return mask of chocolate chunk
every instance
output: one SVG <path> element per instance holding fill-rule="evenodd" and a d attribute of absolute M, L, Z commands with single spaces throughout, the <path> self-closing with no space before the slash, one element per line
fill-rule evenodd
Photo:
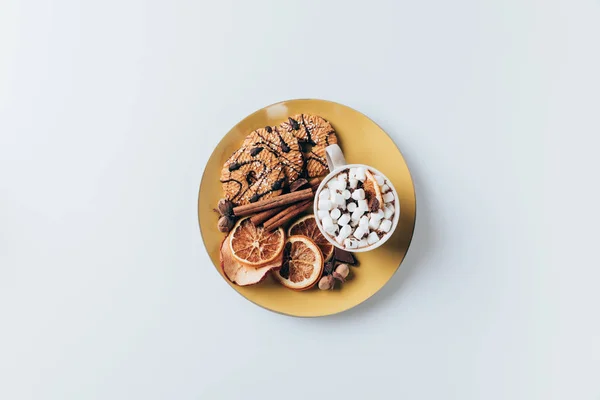
<path fill-rule="evenodd" d="M 260 198 L 261 197 L 257 194 L 253 195 L 249 200 L 250 204 L 251 203 L 257 202 Z"/>
<path fill-rule="evenodd" d="M 272 128 L 270 126 L 266 126 L 265 129 L 268 133 L 272 133 Z"/>
<path fill-rule="evenodd" d="M 308 153 L 312 150 L 313 146 L 311 143 L 304 141 L 303 142 L 299 142 L 300 148 L 303 153 Z"/>
<path fill-rule="evenodd" d="M 298 130 L 300 129 L 300 125 L 299 125 L 298 121 L 294 120 L 293 118 L 289 117 L 288 119 L 290 124 L 291 124 L 293 130 Z"/>
<path fill-rule="evenodd" d="M 228 168 L 230 170 L 228 171 L 233 171 L 239 169 L 241 165 L 239 163 L 235 162 L 233 163 L 231 163 Z"/>
<path fill-rule="evenodd" d="M 380 206 L 379 200 L 375 197 L 373 197 L 369 203 L 370 211 L 372 212 L 376 212 L 379 210 Z"/>
<path fill-rule="evenodd" d="M 290 152 L 291 148 L 290 150 L 290 147 L 284 142 L 281 143 L 281 148 L 284 153 L 286 153 Z"/>
<path fill-rule="evenodd" d="M 249 171 L 246 176 L 246 180 L 250 186 L 253 185 L 254 181 L 255 183 L 257 179 L 255 171 L 251 170 L 253 171 Z"/>
<path fill-rule="evenodd" d="M 288 279 L 290 275 L 289 266 L 292 245 L 289 241 L 285 246 L 284 248 L 283 255 L 283 261 L 281 269 L 280 268 L 279 273 L 283 278 Z"/>
<path fill-rule="evenodd" d="M 304 186 L 308 184 L 308 182 L 306 179 L 302 178 L 301 178 L 299 179 L 298 179 L 290 185 L 290 192 L 292 192 L 296 191 Z"/>
<path fill-rule="evenodd" d="M 287 242 L 284 248 L 284 252 L 283 257 L 284 261 L 289 261 L 289 259 L 291 254 L 292 244 L 291 242 Z"/>
<path fill-rule="evenodd" d="M 262 147 L 257 147 L 252 149 L 251 149 L 250 153 L 253 157 L 259 154 L 263 149 Z"/>
<path fill-rule="evenodd" d="M 290 275 L 289 266 L 289 261 L 285 261 L 287 262 L 284 262 L 280 270 L 279 269 L 279 273 L 283 278 L 288 279 Z"/>
<path fill-rule="evenodd" d="M 356 264 L 356 260 L 352 253 L 346 251 L 338 248 L 336 247 L 334 250 L 334 257 L 337 261 L 351 265 L 355 265 Z"/>
<path fill-rule="evenodd" d="M 282 186 L 285 181 L 284 179 L 280 179 L 273 183 L 271 190 L 277 190 L 281 189 Z"/>
<path fill-rule="evenodd" d="M 324 264 L 324 270 L 323 274 L 326 275 L 330 275 L 333 273 L 334 267 L 334 263 L 333 261 L 329 261 Z"/>

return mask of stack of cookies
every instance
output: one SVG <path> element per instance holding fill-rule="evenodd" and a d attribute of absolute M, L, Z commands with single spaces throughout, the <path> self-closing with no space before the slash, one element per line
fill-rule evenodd
<path fill-rule="evenodd" d="M 269 126 L 255 130 L 248 135 L 240 148 L 224 163 L 220 179 L 226 199 L 239 206 L 278 196 L 299 178 L 313 178 L 328 174 L 328 169 L 324 150 L 328 145 L 337 143 L 336 133 L 331 124 L 320 116 L 307 114 L 296 114 L 278 126 Z"/>

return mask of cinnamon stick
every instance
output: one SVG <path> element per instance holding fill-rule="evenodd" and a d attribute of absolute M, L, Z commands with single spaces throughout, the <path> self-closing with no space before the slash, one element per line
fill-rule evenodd
<path fill-rule="evenodd" d="M 310 199 L 314 196 L 313 190 L 310 188 L 282 195 L 272 198 L 245 205 L 234 207 L 233 212 L 235 216 L 241 217 L 257 213 L 279 207 Z"/>
<path fill-rule="evenodd" d="M 306 200 L 289 207 L 280 212 L 276 215 L 272 217 L 264 223 L 264 230 L 271 231 L 283 225 L 303 212 L 309 208 L 312 204 L 312 200 Z"/>
<path fill-rule="evenodd" d="M 308 180 L 308 184 L 312 187 L 319 187 L 317 186 L 321 183 L 322 179 L 317 177 L 318 178 L 314 178 L 309 181 Z"/>
<path fill-rule="evenodd" d="M 256 226 L 258 226 L 277 214 L 285 208 L 285 206 L 280 207 L 264 211 L 255 215 L 251 217 L 251 222 Z M 314 178 L 310 182 L 303 178 L 300 178 L 290 185 L 290 192 L 295 192 L 299 190 L 308 185 L 315 191 L 322 180 L 318 178 Z"/>
<path fill-rule="evenodd" d="M 256 226 L 260 225 L 261 224 L 280 212 L 286 207 L 284 206 L 264 211 L 254 215 L 251 218 L 251 222 Z"/>

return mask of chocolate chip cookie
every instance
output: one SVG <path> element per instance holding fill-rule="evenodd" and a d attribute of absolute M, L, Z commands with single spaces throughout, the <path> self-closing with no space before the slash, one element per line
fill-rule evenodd
<path fill-rule="evenodd" d="M 275 127 L 265 127 L 251 132 L 244 141 L 241 148 L 228 159 L 223 167 L 221 174 L 221 180 L 225 197 L 238 205 L 243 205 L 277 196 L 290 184 L 299 178 L 302 172 L 304 163 L 298 141 L 291 133 L 282 131 Z"/>
<path fill-rule="evenodd" d="M 325 155 L 325 149 L 328 145 L 337 143 L 337 137 L 335 131 L 329 122 L 320 116 L 308 114 L 298 114 L 288 118 L 288 120 L 279 125 L 281 130 L 292 134 L 297 138 L 304 156 L 306 173 L 309 178 L 325 175 L 329 172 Z"/>
<path fill-rule="evenodd" d="M 303 157 L 298 141 L 294 135 L 279 128 L 267 126 L 267 127 L 255 130 L 247 136 L 242 146 L 250 148 L 252 154 L 258 154 L 263 151 L 267 151 L 272 153 L 278 157 L 283 167 L 284 172 L 287 179 L 286 185 L 292 183 L 299 178 L 303 171 L 304 164 Z"/>

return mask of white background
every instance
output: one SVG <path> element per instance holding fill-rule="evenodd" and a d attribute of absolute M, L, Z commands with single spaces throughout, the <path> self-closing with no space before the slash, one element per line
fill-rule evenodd
<path fill-rule="evenodd" d="M 5 399 L 401 399 L 600 399 L 600 264 L 598 260 L 600 95 L 600 2 L 596 0 L 452 0 L 287 1 L 0 0 L 0 398 Z M 413 244 L 399 272 L 383 290 L 360 307 L 328 319 L 296 319 L 271 313 L 249 303 L 226 285 L 212 267 L 198 233 L 196 205 L 199 182 L 209 154 L 225 132 L 247 114 L 279 100 L 310 97 L 334 100 L 363 111 L 388 131 L 401 149 L 413 173 L 418 197 L 418 216 Z"/>

